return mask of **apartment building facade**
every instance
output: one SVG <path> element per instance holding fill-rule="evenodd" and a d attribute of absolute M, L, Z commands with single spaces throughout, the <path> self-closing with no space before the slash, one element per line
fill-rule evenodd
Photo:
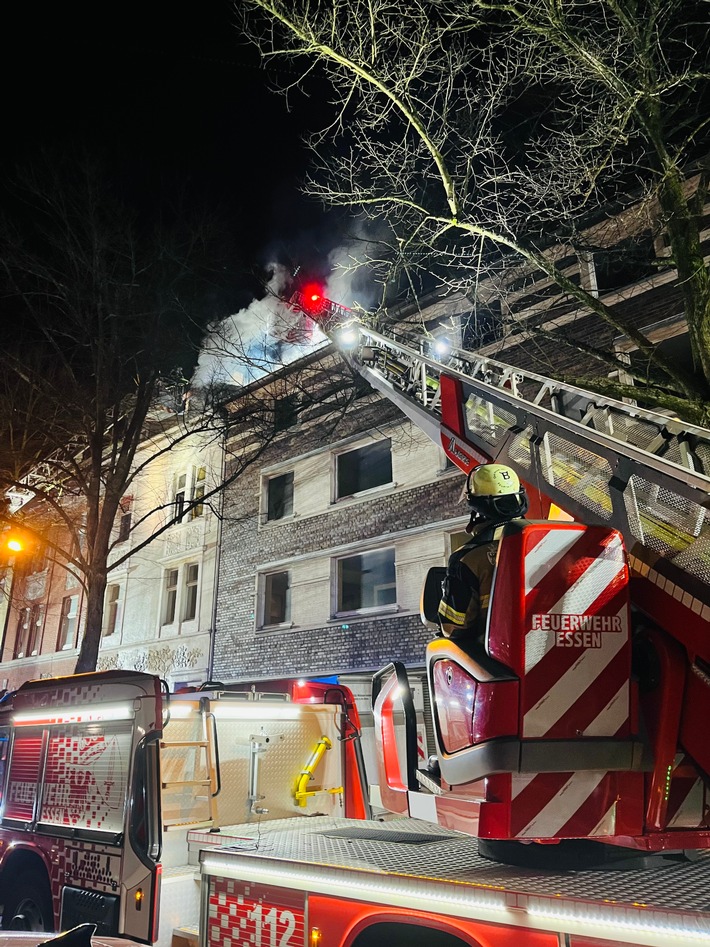
<path fill-rule="evenodd" d="M 183 439 L 173 444 L 170 433 L 148 436 L 134 463 L 140 471 L 122 502 L 113 530 L 98 669 L 131 668 L 158 674 L 172 684 L 200 682 L 207 676 L 213 622 L 219 524 L 215 502 L 199 502 L 222 477 L 222 444 L 212 433 Z M 74 538 L 56 521 L 48 527 L 39 507 L 35 513 L 39 533 L 45 532 L 48 543 L 37 543 L 13 556 L 6 573 L 7 597 L 0 676 L 5 689 L 13 689 L 27 679 L 70 674 L 74 671 L 86 622 L 85 591 L 80 572 L 67 563 L 60 550 L 71 551 Z M 79 501 L 72 502 L 71 516 L 79 523 L 83 514 Z M 28 525 L 32 525 L 33 511 L 26 511 Z"/>
<path fill-rule="evenodd" d="M 249 386 L 226 404 L 229 438 L 225 446 L 211 437 L 168 450 L 148 466 L 123 504 L 115 528 L 99 667 L 133 667 L 155 671 L 175 683 L 194 683 L 209 677 L 233 682 L 295 675 L 365 674 L 393 659 L 421 666 L 430 631 L 418 619 L 420 587 L 428 566 L 441 565 L 462 540 L 467 513 L 460 499 L 463 477 L 447 466 L 442 452 L 408 424 L 391 403 L 346 376 L 339 356 L 328 346 Z M 435 293 L 415 303 L 410 300 L 390 309 L 389 318 L 517 366 L 540 373 L 625 378 L 573 344 L 593 343 L 631 362 L 638 356 L 631 344 L 532 267 L 515 265 L 481 279 L 473 295 Z M 633 208 L 592 225 L 585 235 L 586 249 L 558 246 L 549 251 L 566 276 L 627 317 L 655 343 L 683 355 L 688 349 L 680 286 L 652 207 Z M 72 672 L 83 628 L 83 590 L 78 577 L 38 551 L 11 564 L 2 577 L 6 598 L 1 677 L 9 688 L 30 677 Z M 246 437 L 255 458 L 226 489 L 221 513 L 216 500 L 176 517 L 174 513 L 208 491 L 244 457 Z M 271 412 L 269 436 L 260 440 L 243 407 L 251 399 L 250 411 Z M 707 259 L 710 254 L 710 204 L 705 208 L 701 235 Z M 267 397 L 254 408 L 255 389 Z M 155 442 L 148 438 L 144 451 L 155 451 Z"/>
<path fill-rule="evenodd" d="M 416 429 L 384 398 L 363 388 L 347 407 L 328 405 L 328 378 L 339 357 L 329 348 L 310 361 L 311 393 L 298 405 L 291 422 L 257 465 L 246 472 L 225 495 L 213 671 L 215 678 L 228 681 L 300 675 L 344 675 L 369 672 L 396 658 L 411 666 L 423 665 L 425 645 L 432 635 L 419 618 L 419 598 L 428 567 L 441 564 L 462 539 L 468 516 L 461 498 L 463 475 L 447 464 L 443 452 Z"/>
<path fill-rule="evenodd" d="M 326 435 L 322 420 L 310 419 L 305 409 L 246 484 L 227 498 L 215 649 L 215 675 L 227 679 L 288 674 L 346 672 L 373 669 L 395 658 L 410 664 L 421 664 L 429 632 L 419 622 L 417 611 L 422 579 L 430 565 L 441 565 L 460 541 L 465 515 L 459 501 L 462 477 L 443 468 L 441 452 L 410 427 L 387 401 L 370 392 Z M 512 264 L 486 272 L 469 295 L 438 293 L 392 306 L 386 317 L 393 323 L 436 336 L 446 336 L 453 344 L 550 377 L 631 382 L 622 366 L 638 364 L 639 354 L 631 342 L 532 265 Z M 650 202 L 596 219 L 568 245 L 552 245 L 548 253 L 570 282 L 583 288 L 654 343 L 690 363 L 682 294 L 656 207 Z M 707 261 L 710 256 L 710 202 L 702 213 L 701 238 Z M 617 368 L 592 355 L 592 348 L 619 358 Z"/>

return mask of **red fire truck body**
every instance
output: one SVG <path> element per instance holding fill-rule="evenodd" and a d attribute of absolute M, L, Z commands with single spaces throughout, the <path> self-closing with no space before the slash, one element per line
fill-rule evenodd
<path fill-rule="evenodd" d="M 377 332 L 327 300 L 317 300 L 316 318 L 333 340 L 347 329 L 347 357 L 358 371 L 431 437 L 465 473 L 487 460 L 511 464 L 526 482 L 537 521 L 515 524 L 500 536 L 485 643 L 468 648 L 440 639 L 426 649 L 438 766 L 418 766 L 415 726 L 406 670 L 396 662 L 375 676 L 373 699 L 379 780 L 370 793 L 373 803 L 406 818 L 367 824 L 323 819 L 242 828 L 243 838 L 218 851 L 203 850 L 200 947 L 376 947 L 508 947 L 685 946 L 710 944 L 710 836 L 708 787 L 710 759 L 704 728 L 710 716 L 710 569 L 707 549 L 710 434 L 465 352 L 454 352 L 445 365 L 429 355 L 429 339 L 394 330 Z M 644 871 L 582 870 L 583 861 L 609 851 L 600 842 L 622 849 L 667 853 Z M 510 862 L 533 864 L 524 853 L 550 852 L 546 870 L 506 867 L 480 854 L 500 855 L 505 844 Z M 424 591 L 423 618 L 436 622 L 426 590 L 442 587 L 436 574 Z M 707 851 L 687 860 L 683 848 Z M 574 402 L 577 418 L 564 412 Z M 310 311 L 298 296 L 291 303 Z"/>
<path fill-rule="evenodd" d="M 395 338 L 360 325 L 348 356 L 356 368 L 432 438 L 464 472 L 489 459 L 512 465 L 527 484 L 535 518 L 501 533 L 485 643 L 472 649 L 434 640 L 426 657 L 439 767 L 419 767 L 414 714 L 405 671 L 395 663 L 375 676 L 373 704 L 380 776 L 370 798 L 401 819 L 367 822 L 357 747 L 358 720 L 345 689 L 314 686 L 287 694 L 309 722 L 300 732 L 296 766 L 271 751 L 291 744 L 286 723 L 265 725 L 266 705 L 244 710 L 231 695 L 189 695 L 170 699 L 170 717 L 155 680 L 128 674 L 141 691 L 97 703 L 96 674 L 77 682 L 33 682 L 0 706 L 4 798 L 0 832 L 0 892 L 4 921 L 22 920 L 49 900 L 55 925 L 96 910 L 111 932 L 153 943 L 172 880 L 159 859 L 160 840 L 177 872 L 173 901 L 201 895 L 200 947 L 493 947 L 710 946 L 710 853 L 636 872 L 508 868 L 480 856 L 513 845 L 511 860 L 545 849 L 566 858 L 568 842 L 667 852 L 710 849 L 709 797 L 710 609 L 709 432 L 459 351 L 445 365 L 427 355 L 427 338 Z M 226 756 L 215 754 L 218 717 L 240 718 L 229 762 L 241 772 L 242 791 L 226 790 Z M 263 760 L 275 759 L 275 804 L 265 801 Z M 322 325 L 332 336 L 347 314 L 328 303 Z M 338 745 L 337 780 L 327 773 L 327 747 Z M 225 813 L 211 809 L 223 772 Z M 202 886 L 188 859 L 202 850 Z M 43 879 L 45 899 L 35 893 L 30 876 Z M 319 787 L 309 783 L 325 755 Z M 281 820 L 295 810 L 311 817 Z"/>
<path fill-rule="evenodd" d="M 204 851 L 201 857 L 203 879 L 200 934 L 201 947 L 247 947 L 276 944 L 285 947 L 515 947 L 616 947 L 627 945 L 699 947 L 710 944 L 710 857 L 704 854 L 699 861 L 638 871 L 577 871 L 568 873 L 514 869 L 480 857 L 475 839 L 414 819 L 376 822 L 323 818 L 281 821 L 243 829 L 243 838 L 222 850 Z"/>
<path fill-rule="evenodd" d="M 494 577 L 484 642 L 438 640 L 428 646 L 426 660 L 438 764 L 429 771 L 418 767 L 407 675 L 396 662 L 377 678 L 373 705 L 381 801 L 394 814 L 418 816 L 495 841 L 550 842 L 584 837 L 644 851 L 710 847 L 710 747 L 704 733 L 710 710 L 710 431 L 449 346 L 446 356 L 436 355 L 432 337 L 397 325 L 372 328 L 341 307 L 313 293 L 308 300 L 297 294 L 291 302 L 313 315 L 356 370 L 446 452 L 447 457 L 466 474 L 486 461 L 509 464 L 526 484 L 532 520 L 520 520 L 499 530 Z M 436 631 L 443 569 L 437 569 L 425 586 L 423 617 Z M 406 739 L 397 733 L 396 720 L 404 719 Z"/>
<path fill-rule="evenodd" d="M 0 702 L 0 901 L 4 929 L 65 930 L 83 922 L 95 922 L 101 935 L 118 935 L 170 947 L 174 928 L 198 923 L 199 881 L 188 848 L 188 832 L 199 830 L 209 839 L 228 844 L 231 825 L 324 811 L 363 819 L 366 809 L 362 772 L 353 738 L 360 727 L 351 694 L 337 685 L 297 682 L 271 685 L 270 691 L 214 689 L 168 696 L 157 677 L 141 673 L 116 671 L 28 682 Z"/>

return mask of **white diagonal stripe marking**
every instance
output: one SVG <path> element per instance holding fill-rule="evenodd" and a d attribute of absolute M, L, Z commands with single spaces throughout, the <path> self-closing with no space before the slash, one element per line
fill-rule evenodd
<path fill-rule="evenodd" d="M 525 639 L 525 671 L 527 675 L 545 656 L 555 645 L 555 633 L 547 630 L 535 629 L 527 632 Z"/>
<path fill-rule="evenodd" d="M 559 791 L 522 830 L 515 837 L 553 837 L 579 809 L 606 776 L 606 771 L 575 772 Z"/>
<path fill-rule="evenodd" d="M 539 737 L 544 735 L 572 705 L 586 688 L 601 675 L 603 671 L 627 642 L 627 635 L 623 632 L 602 632 L 602 648 L 586 648 L 574 663 L 526 713 L 523 722 L 523 737 Z M 555 633 L 548 633 L 553 639 Z"/>
<path fill-rule="evenodd" d="M 511 794 L 511 798 L 514 798 L 526 788 L 538 775 L 537 773 L 532 773 L 528 774 L 512 774 Z"/>
<path fill-rule="evenodd" d="M 623 682 L 621 687 L 590 725 L 585 728 L 583 736 L 610 736 L 615 734 L 628 718 L 629 712 L 629 680 Z"/>
<path fill-rule="evenodd" d="M 609 809 L 602 817 L 595 827 L 589 833 L 589 837 L 606 836 L 614 835 L 616 830 L 616 819 L 617 801 L 615 800 L 611 805 Z"/>
<path fill-rule="evenodd" d="M 581 576 L 570 586 L 566 588 L 562 596 L 549 611 L 552 614 L 562 614 L 566 613 L 581 614 L 585 613 L 602 592 L 613 582 L 624 567 L 623 560 L 594 559 Z"/>
<path fill-rule="evenodd" d="M 529 594 L 558 562 L 571 547 L 584 533 L 583 529 L 549 530 L 545 537 L 525 556 L 525 595 Z"/>
<path fill-rule="evenodd" d="M 692 785 L 690 790 L 674 815 L 668 822 L 668 828 L 694 828 L 699 826 L 703 820 L 704 804 L 704 786 L 702 780 L 697 780 Z"/>

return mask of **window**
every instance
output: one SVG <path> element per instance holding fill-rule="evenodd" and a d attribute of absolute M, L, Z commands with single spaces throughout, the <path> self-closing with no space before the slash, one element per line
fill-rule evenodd
<path fill-rule="evenodd" d="M 503 337 L 503 323 L 500 300 L 492 300 L 488 303 L 480 306 L 466 315 L 461 317 L 462 323 L 463 348 L 467 350 L 474 350 L 493 343 Z"/>
<path fill-rule="evenodd" d="M 183 611 L 183 620 L 187 621 L 195 619 L 197 612 L 197 603 L 199 568 L 199 564 L 192 563 L 185 566 L 184 576 L 185 596 Z"/>
<path fill-rule="evenodd" d="M 168 625 L 173 623 L 175 619 L 177 597 L 178 581 L 178 569 L 167 569 L 164 574 L 164 594 L 163 625 Z"/>
<path fill-rule="evenodd" d="M 282 624 L 290 621 L 290 572 L 276 572 L 264 575 L 263 596 L 263 613 L 262 626 L 268 626 Z"/>
<path fill-rule="evenodd" d="M 21 658 L 26 656 L 29 633 L 30 621 L 30 608 L 26 607 L 19 610 L 18 619 L 13 656 L 15 658 Z"/>
<path fill-rule="evenodd" d="M 29 656 L 38 654 L 40 650 L 45 611 L 45 606 L 42 604 L 34 604 L 31 610 L 29 628 L 29 636 L 26 654 Z"/>
<path fill-rule="evenodd" d="M 279 476 L 271 478 L 267 481 L 267 521 L 278 520 L 293 514 L 293 484 L 294 476 L 293 471 Z"/>
<path fill-rule="evenodd" d="M 32 554 L 28 561 L 27 570 L 28 575 L 44 571 L 47 565 L 46 558 L 46 550 L 44 545 L 37 543 L 32 550 Z"/>
<path fill-rule="evenodd" d="M 184 513 L 186 494 L 187 474 L 183 473 L 175 478 L 175 487 L 173 493 L 173 515 L 178 522 L 181 522 Z"/>
<path fill-rule="evenodd" d="M 59 635 L 58 649 L 63 650 L 73 648 L 75 643 L 78 621 L 78 613 L 79 595 L 71 595 L 65 597 L 62 601 Z"/>
<path fill-rule="evenodd" d="M 655 248 L 651 234 L 647 233 L 623 240 L 611 247 L 593 250 L 593 262 L 597 287 L 600 293 L 611 291 L 639 281 L 658 272 L 655 263 Z"/>
<path fill-rule="evenodd" d="M 79 584 L 78 567 L 68 562 L 65 567 L 65 590 L 75 589 Z M 77 537 L 72 540 L 71 551 L 72 560 L 76 561 L 81 561 L 83 553 L 83 544 L 85 540 L 85 531 L 82 529 Z"/>
<path fill-rule="evenodd" d="M 185 472 L 174 476 L 172 514 L 176 522 L 181 523 L 187 514 L 188 520 L 193 520 L 203 515 L 204 507 L 202 500 L 206 492 L 206 467 L 202 466 L 191 468 Z"/>
<path fill-rule="evenodd" d="M 337 489 L 336 498 L 341 499 L 392 482 L 391 442 L 388 438 L 355 449 L 336 456 L 336 477 Z"/>
<path fill-rule="evenodd" d="M 162 626 L 168 626 L 196 620 L 198 613 L 198 600 L 200 567 L 198 563 L 186 563 L 182 565 L 164 570 L 163 581 Z"/>
<path fill-rule="evenodd" d="M 132 518 L 133 496 L 125 496 L 120 500 L 119 511 L 119 518 L 117 542 L 124 542 L 128 540 L 130 535 L 132 523 Z"/>
<path fill-rule="evenodd" d="M 119 527 L 117 539 L 117 542 L 123 542 L 127 541 L 130 535 L 132 520 L 132 514 L 129 510 L 129 512 L 121 514 L 119 522 Z"/>
<path fill-rule="evenodd" d="M 202 500 L 205 494 L 206 467 L 198 467 L 195 472 L 192 494 L 192 502 L 196 504 L 190 509 L 190 519 L 193 520 L 203 515 L 204 507 Z"/>
<path fill-rule="evenodd" d="M 122 612 L 121 586 L 117 584 L 111 584 L 107 587 L 106 596 L 106 612 L 105 619 L 104 636 L 108 637 L 119 630 Z"/>
<path fill-rule="evenodd" d="M 383 549 L 351 556 L 337 561 L 337 594 L 336 613 L 350 612 L 396 604 L 395 549 Z"/>
<path fill-rule="evenodd" d="M 292 426 L 297 422 L 298 416 L 298 397 L 294 394 L 275 399 L 274 406 L 274 431 L 277 432 L 284 430 Z"/>

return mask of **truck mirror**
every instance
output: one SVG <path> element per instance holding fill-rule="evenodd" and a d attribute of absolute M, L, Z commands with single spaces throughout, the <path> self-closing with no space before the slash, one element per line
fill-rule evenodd
<path fill-rule="evenodd" d="M 439 604 L 442 598 L 442 586 L 446 573 L 446 567 L 434 567 L 429 569 L 423 586 L 420 605 L 420 617 L 424 625 L 439 627 L 438 610 Z"/>

